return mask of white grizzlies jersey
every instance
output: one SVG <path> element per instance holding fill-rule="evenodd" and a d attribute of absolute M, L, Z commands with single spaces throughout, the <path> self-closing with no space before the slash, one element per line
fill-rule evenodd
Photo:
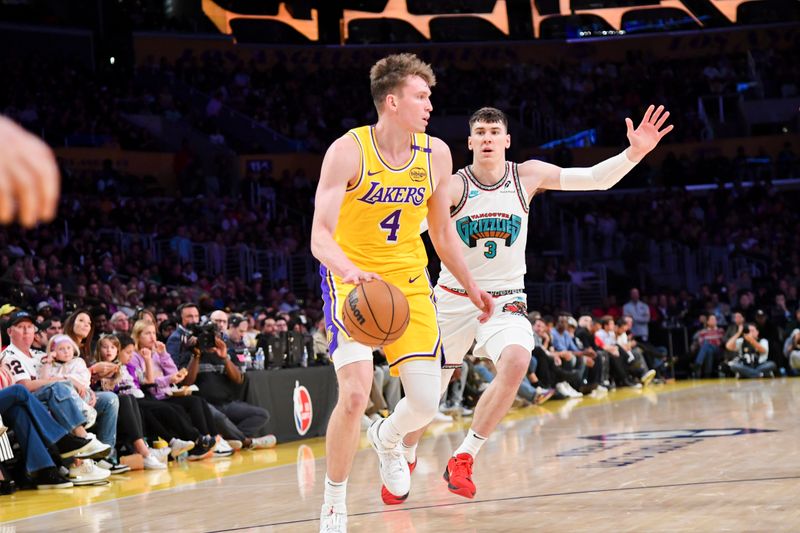
<path fill-rule="evenodd" d="M 451 208 L 451 218 L 461 242 L 466 264 L 480 288 L 489 292 L 505 294 L 524 291 L 524 276 L 526 272 L 525 252 L 527 237 L 529 202 L 527 195 L 520 182 L 516 163 L 506 162 L 504 175 L 496 184 L 488 186 L 479 182 L 468 166 L 457 172 L 464 184 L 463 194 L 457 206 Z M 464 293 L 464 289 L 443 264 L 438 285 L 453 292 Z"/>

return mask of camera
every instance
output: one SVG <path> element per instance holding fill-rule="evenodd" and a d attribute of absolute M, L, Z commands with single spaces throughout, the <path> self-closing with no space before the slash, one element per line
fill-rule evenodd
<path fill-rule="evenodd" d="M 197 338 L 196 347 L 203 353 L 211 352 L 215 348 L 218 329 L 216 325 L 212 322 L 208 322 L 204 323 L 198 323 L 189 325 L 186 329 L 190 332 L 191 336 Z"/>

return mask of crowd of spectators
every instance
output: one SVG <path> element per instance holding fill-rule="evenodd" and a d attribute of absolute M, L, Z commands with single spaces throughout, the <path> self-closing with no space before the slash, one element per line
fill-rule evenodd
<path fill-rule="evenodd" d="M 267 312 L 231 315 L 217 309 L 208 319 L 211 342 L 204 343 L 194 326 L 200 322 L 199 305 L 183 302 L 174 315 L 142 308 L 133 313 L 112 312 L 105 304 L 63 315 L 42 304 L 33 313 L 6 303 L 0 310 L 3 335 L 0 371 L 0 437 L 11 427 L 21 460 L 8 464 L 8 457 L 0 457 L 0 491 L 13 492 L 16 483 L 28 488 L 49 489 L 106 484 L 113 475 L 136 469 L 165 470 L 169 460 L 199 460 L 229 457 L 237 450 L 257 450 L 276 446 L 275 436 L 263 432 L 271 414 L 260 407 L 246 402 L 243 394 L 246 370 L 252 366 L 248 350 L 269 347 L 271 364 L 282 365 L 283 352 L 271 350 L 289 335 L 298 335 L 313 343 L 304 315 Z M 313 354 L 310 363 L 328 363 L 324 353 Z"/>
<path fill-rule="evenodd" d="M 224 104 L 286 137 L 302 141 L 306 151 L 319 153 L 344 131 L 356 125 L 375 121 L 375 111 L 370 98 L 366 66 L 359 63 L 315 68 L 287 63 L 268 64 L 259 57 L 246 61 L 234 55 L 208 52 L 200 56 L 189 52 L 171 64 L 163 58 L 148 57 L 135 69 L 101 65 L 95 73 L 80 64 L 40 56 L 23 59 L 5 58 L 0 64 L 11 80 L 0 91 L 0 110 L 57 146 L 117 146 L 140 150 L 160 150 L 163 146 L 147 132 L 122 118 L 120 113 L 152 113 L 170 120 L 185 118 L 217 144 L 227 144 L 240 153 L 269 151 L 269 146 L 240 144 L 215 121 Z M 648 102 L 664 103 L 676 123 L 675 133 L 668 138 L 669 143 L 701 140 L 705 127 L 698 114 L 698 96 L 737 94 L 738 90 L 761 97 L 793 97 L 798 93 L 796 70 L 792 55 L 778 51 L 756 50 L 752 52 L 673 59 L 656 58 L 642 51 L 631 51 L 623 62 L 564 59 L 557 64 L 477 62 L 471 70 L 454 65 L 437 68 L 438 84 L 434 94 L 434 115 L 466 114 L 490 101 L 533 130 L 536 145 L 594 128 L 598 146 L 618 146 L 625 116 L 636 116 Z M 204 109 L 176 97 L 169 88 L 169 79 L 179 80 L 209 96 Z M 737 129 L 726 134 L 747 135 L 747 131 Z M 304 90 L 309 87 L 324 87 L 321 92 Z M 481 81 L 488 76 L 494 81 L 490 85 Z"/>

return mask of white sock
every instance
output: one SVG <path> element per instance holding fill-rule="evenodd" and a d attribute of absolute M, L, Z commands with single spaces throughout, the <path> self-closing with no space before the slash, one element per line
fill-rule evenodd
<path fill-rule="evenodd" d="M 488 438 L 480 435 L 470 429 L 462 444 L 457 448 L 453 454 L 454 457 L 462 453 L 470 454 L 474 459 L 481 448 Z"/>
<path fill-rule="evenodd" d="M 326 505 L 331 505 L 339 512 L 344 512 L 346 504 L 346 498 L 347 478 L 340 482 L 334 482 L 326 475 L 325 480 L 324 501 Z"/>
<path fill-rule="evenodd" d="M 409 464 L 413 464 L 416 460 L 416 452 L 417 444 L 412 445 L 410 446 L 401 441 L 401 450 L 406 460 Z"/>

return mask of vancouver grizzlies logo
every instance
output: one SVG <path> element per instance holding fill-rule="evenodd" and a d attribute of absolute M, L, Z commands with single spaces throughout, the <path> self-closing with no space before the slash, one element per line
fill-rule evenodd
<path fill-rule="evenodd" d="M 390 203 L 397 204 L 410 203 L 416 206 L 420 206 L 424 202 L 426 188 L 413 186 L 383 186 L 380 182 L 374 181 L 370 183 L 370 189 L 361 197 L 357 199 L 371 205 L 378 203 Z"/>
<path fill-rule="evenodd" d="M 501 213 L 488 213 L 472 216 L 467 216 L 456 220 L 457 233 L 465 244 L 471 248 L 476 247 L 478 240 L 489 238 L 503 239 L 507 247 L 513 245 L 521 231 L 522 220 L 520 216 Z"/>

